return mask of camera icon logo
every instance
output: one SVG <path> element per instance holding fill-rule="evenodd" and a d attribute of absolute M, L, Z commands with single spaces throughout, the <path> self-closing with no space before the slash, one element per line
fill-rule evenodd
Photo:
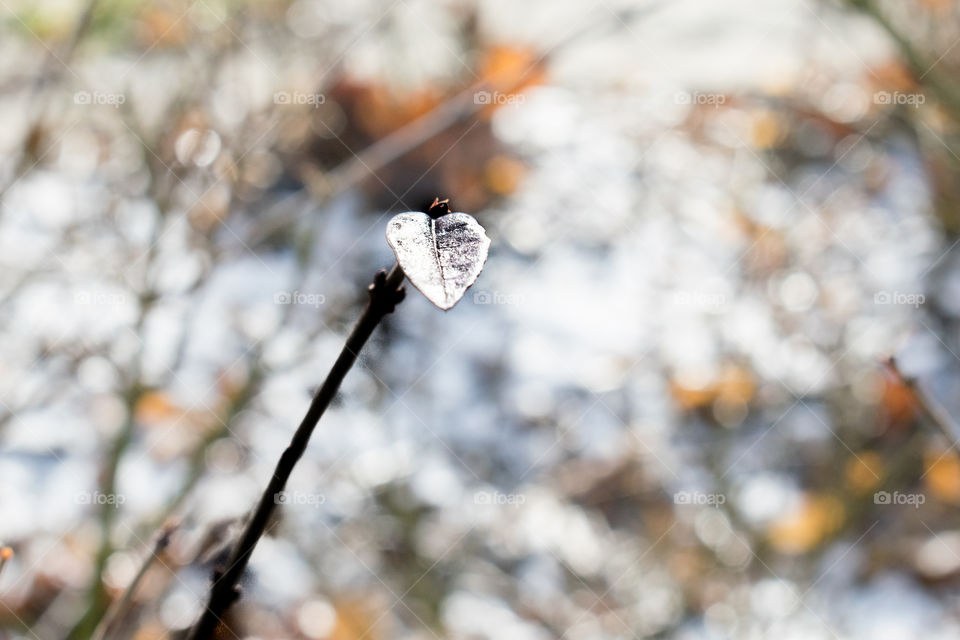
<path fill-rule="evenodd" d="M 479 91 L 474 94 L 474 103 L 480 105 L 492 104 L 492 96 L 490 92 L 486 91 Z"/>
<path fill-rule="evenodd" d="M 683 491 L 677 492 L 674 496 L 674 503 L 679 505 L 684 504 L 692 504 L 692 496 L 690 492 Z"/>
<path fill-rule="evenodd" d="M 492 294 L 488 291 L 479 291 L 474 294 L 474 304 L 481 304 L 486 305 L 492 303 Z"/>
<path fill-rule="evenodd" d="M 892 97 L 890 92 L 885 91 L 881 91 L 874 94 L 874 100 L 875 104 L 887 105 L 892 103 Z"/>
<path fill-rule="evenodd" d="M 891 304 L 891 294 L 886 291 L 879 291 L 874 296 L 874 304 L 884 305 Z"/>
<path fill-rule="evenodd" d="M 282 291 L 274 293 L 274 303 L 279 304 L 286 305 L 291 304 L 292 300 L 291 293 L 286 291 Z"/>
<path fill-rule="evenodd" d="M 886 491 L 879 491 L 874 494 L 874 503 L 878 505 L 887 505 L 891 504 L 892 500 L 891 494 Z"/>
<path fill-rule="evenodd" d="M 674 99 L 676 104 L 684 105 L 688 105 L 692 103 L 692 97 L 690 93 L 684 92 L 679 92 L 675 94 Z"/>
<path fill-rule="evenodd" d="M 80 105 L 87 105 L 91 104 L 92 98 L 90 92 L 86 91 L 79 91 L 74 94 L 74 103 Z"/>
<path fill-rule="evenodd" d="M 282 91 L 280 92 L 276 92 L 273 99 L 275 104 L 291 104 L 291 94 L 288 92 Z"/>

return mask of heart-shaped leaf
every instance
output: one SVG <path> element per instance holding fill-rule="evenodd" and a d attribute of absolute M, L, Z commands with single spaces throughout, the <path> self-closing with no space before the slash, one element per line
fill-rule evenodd
<path fill-rule="evenodd" d="M 388 223 L 386 237 L 395 254 L 400 266 L 411 283 L 439 308 L 447 310 L 454 306 L 478 277 L 486 260 L 490 241 L 482 227 L 472 216 L 466 213 L 450 213 L 434 218 L 423 212 L 405 212 L 397 215 Z"/>

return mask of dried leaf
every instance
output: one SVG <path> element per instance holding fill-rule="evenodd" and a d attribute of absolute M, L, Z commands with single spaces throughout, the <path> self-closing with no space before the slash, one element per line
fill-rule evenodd
<path fill-rule="evenodd" d="M 486 260 L 490 241 L 484 230 L 473 217 L 465 213 L 450 213 L 434 219 L 422 212 L 405 212 L 397 215 L 389 222 L 386 235 L 400 266 L 411 283 L 439 308 L 447 310 L 453 307 L 477 278 Z"/>

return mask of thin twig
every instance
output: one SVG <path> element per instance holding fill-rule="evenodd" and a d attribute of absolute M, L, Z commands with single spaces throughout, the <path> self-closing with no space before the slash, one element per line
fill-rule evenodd
<path fill-rule="evenodd" d="M 216 629 L 226 611 L 239 597 L 238 583 L 260 538 L 264 533 L 278 501 L 278 495 L 282 492 L 295 465 L 302 455 L 317 424 L 337 392 L 344 378 L 354 363 L 358 354 L 378 324 L 404 297 L 403 281 L 404 275 L 398 264 L 388 273 L 379 271 L 370 287 L 368 304 L 347 340 L 345 345 L 322 385 L 316 393 L 305 416 L 278 462 L 276 468 L 253 513 L 229 557 L 224 570 L 215 572 L 207 606 L 189 636 L 189 640 L 206 640 L 213 637 Z"/>
<path fill-rule="evenodd" d="M 159 556 L 169 545 L 173 534 L 177 528 L 178 524 L 171 524 L 165 528 L 156 541 L 152 550 L 144 560 L 138 572 L 125 591 L 121 599 L 109 608 L 107 612 L 103 617 L 92 636 L 93 640 L 105 640 L 125 619 L 131 602 L 142 580 Z"/>

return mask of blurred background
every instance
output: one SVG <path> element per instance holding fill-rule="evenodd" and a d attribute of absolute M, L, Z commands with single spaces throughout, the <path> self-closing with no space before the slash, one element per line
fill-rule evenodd
<path fill-rule="evenodd" d="M 203 606 L 210 579 L 361 310 L 373 272 L 394 262 L 383 236 L 389 216 L 445 198 L 483 223 L 494 243 L 484 273 L 455 309 L 441 313 L 414 290 L 375 333 L 301 461 L 219 637 L 248 640 L 736 638 L 956 638 L 960 632 L 960 461 L 954 420 L 960 410 L 960 3 L 954 0 L 526 0 L 155 0 L 0 0 L 0 639 L 181 638 Z"/>

